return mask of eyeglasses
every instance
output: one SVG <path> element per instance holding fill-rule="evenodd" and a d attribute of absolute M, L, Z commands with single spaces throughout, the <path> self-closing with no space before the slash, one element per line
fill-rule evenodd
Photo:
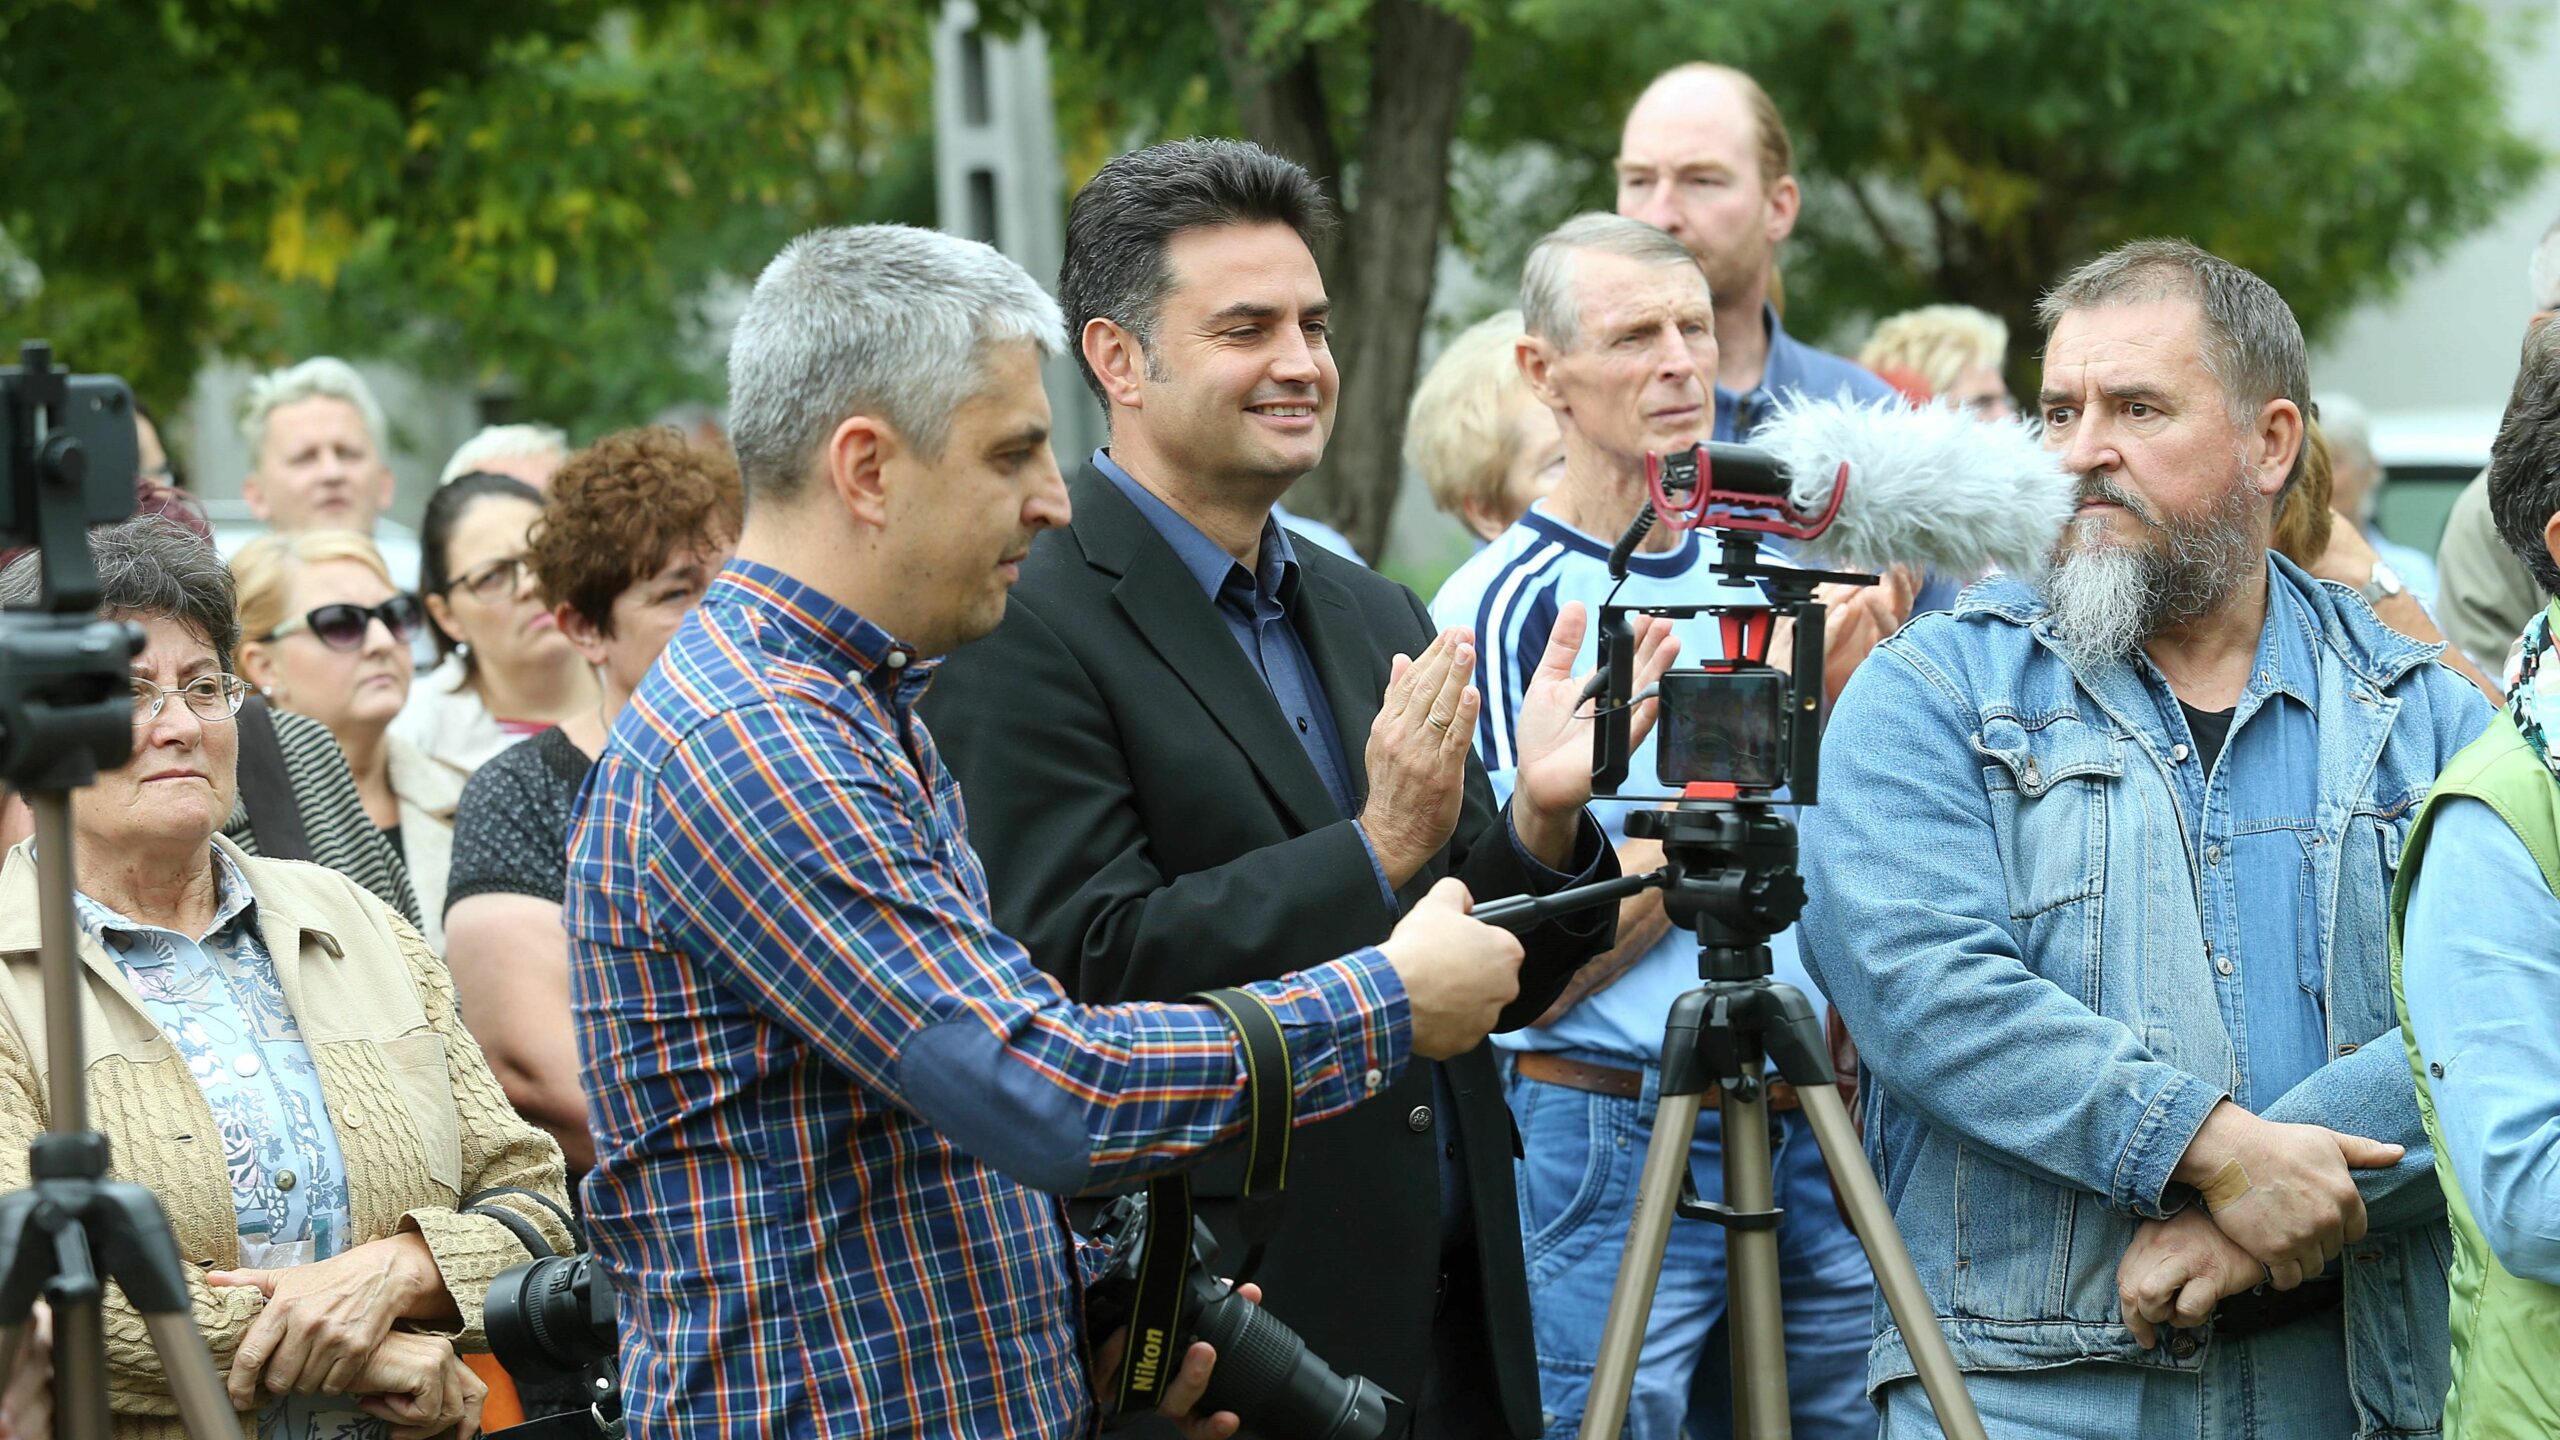
<path fill-rule="evenodd" d="M 520 555 L 494 561 L 447 584 L 447 592 L 461 590 L 484 602 L 495 602 L 514 595 L 533 572 L 525 556 Z"/>
<path fill-rule="evenodd" d="M 213 722 L 234 718 L 243 705 L 249 685 L 237 676 L 218 672 L 199 678 L 182 687 L 163 687 L 140 677 L 131 678 L 134 701 L 134 724 L 146 725 L 158 719 L 171 695 L 183 697 L 186 707 L 202 720 Z"/>
<path fill-rule="evenodd" d="M 283 623 L 259 638 L 266 642 L 306 629 L 329 648 L 351 651 L 362 648 L 372 623 L 379 619 L 397 643 L 407 644 L 423 623 L 423 613 L 416 599 L 402 592 L 371 608 L 342 602 L 315 607 L 300 618 Z"/>

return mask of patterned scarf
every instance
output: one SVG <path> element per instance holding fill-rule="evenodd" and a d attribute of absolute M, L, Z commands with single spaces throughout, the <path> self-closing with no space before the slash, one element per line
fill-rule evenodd
<path fill-rule="evenodd" d="M 2556 602 L 2531 620 L 2510 656 L 2506 671 L 2509 716 L 2532 750 L 2560 783 L 2560 750 L 2552 744 L 2556 727 L 2560 727 L 2560 649 L 2555 649 L 2555 621 L 2560 621 L 2560 602 Z"/>

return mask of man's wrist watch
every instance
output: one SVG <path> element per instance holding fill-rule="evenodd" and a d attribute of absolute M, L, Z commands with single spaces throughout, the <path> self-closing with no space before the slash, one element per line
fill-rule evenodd
<path fill-rule="evenodd" d="M 2370 577 L 2360 592 L 2369 605 L 2377 606 L 2385 600 L 2406 593 L 2406 586 L 2396 571 L 2387 563 L 2377 559 L 2373 565 Z"/>

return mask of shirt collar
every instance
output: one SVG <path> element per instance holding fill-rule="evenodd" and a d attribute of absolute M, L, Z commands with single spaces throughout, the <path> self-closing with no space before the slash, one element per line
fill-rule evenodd
<path fill-rule="evenodd" d="M 92 942 L 138 967 L 167 963 L 173 955 L 152 947 L 129 947 L 116 943 L 114 936 L 137 935 L 155 928 L 136 921 L 82 893 L 75 893 L 75 906 L 81 927 Z M 211 847 L 217 890 L 217 903 L 214 916 L 201 937 L 190 937 L 202 943 L 240 923 L 254 923 L 255 895 L 235 862 L 219 845 Z"/>
<path fill-rule="evenodd" d="M 1790 388 L 1800 391 L 1811 389 L 1806 378 L 1803 357 L 1804 346 L 1785 331 L 1774 305 L 1764 301 L 1762 317 L 1767 343 L 1766 356 L 1760 384 L 1749 392 L 1737 392 L 1718 385 L 1713 388 L 1719 411 L 1729 414 L 1744 400 L 1754 400 L 1754 410 L 1765 409 L 1767 398 Z"/>
<path fill-rule="evenodd" d="M 1284 606 L 1294 598 L 1299 580 L 1299 564 L 1285 529 L 1268 516 L 1263 526 L 1257 567 L 1250 572 L 1228 552 L 1173 507 L 1126 472 L 1106 450 L 1098 447 L 1091 458 L 1095 468 L 1111 481 L 1170 546 L 1207 597 L 1215 604 L 1230 588 L 1249 591 L 1257 601 Z"/>
<path fill-rule="evenodd" d="M 2270 559 L 2268 563 L 2268 596 L 2267 617 L 2250 683 L 2264 692 L 2287 694 L 2305 706 L 2315 708 L 2318 676 L 2315 642 L 2318 619 L 2288 576 Z"/>
<path fill-rule="evenodd" d="M 920 670 L 915 650 L 837 600 L 780 570 L 749 560 L 733 559 L 706 591 L 704 607 L 743 603 L 773 622 L 774 626 L 807 654 L 801 655 L 833 670 L 849 660 L 863 678 L 877 678 L 884 672 L 902 680 Z"/>

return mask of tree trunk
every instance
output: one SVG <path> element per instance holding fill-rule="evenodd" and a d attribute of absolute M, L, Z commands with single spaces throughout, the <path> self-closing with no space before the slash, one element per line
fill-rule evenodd
<path fill-rule="evenodd" d="M 1336 307 L 1335 349 L 1344 382 L 1326 462 L 1291 494 L 1292 506 L 1335 524 L 1371 559 L 1383 555 L 1401 477 L 1401 444 L 1447 207 L 1449 162 L 1474 36 L 1465 23 L 1423 0 L 1373 0 L 1369 16 L 1370 86 L 1360 149 L 1347 177 L 1341 170 L 1312 52 L 1258 60 L 1251 52 L 1247 0 L 1209 0 L 1210 13 L 1249 137 L 1306 165 L 1325 182 L 1345 213 L 1341 231 L 1317 256 Z"/>

